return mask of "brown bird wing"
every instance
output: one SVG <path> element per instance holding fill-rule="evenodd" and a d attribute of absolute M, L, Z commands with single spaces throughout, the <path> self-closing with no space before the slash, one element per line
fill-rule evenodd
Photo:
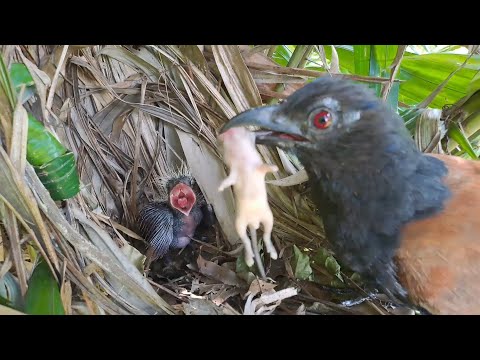
<path fill-rule="evenodd" d="M 444 181 L 450 189 L 452 194 L 443 211 L 437 215 L 411 223 L 402 230 L 401 247 L 397 254 L 399 280 L 408 290 L 412 300 L 434 314 L 480 314 L 480 162 L 462 159 L 458 157 L 434 154 L 444 162 L 450 171 Z"/>

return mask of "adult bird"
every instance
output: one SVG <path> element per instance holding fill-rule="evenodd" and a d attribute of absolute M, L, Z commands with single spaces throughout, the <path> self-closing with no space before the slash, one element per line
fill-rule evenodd
<path fill-rule="evenodd" d="M 375 283 L 379 289 L 394 298 L 407 301 L 434 314 L 480 314 L 480 195 L 480 162 L 447 155 L 424 154 L 417 149 L 401 118 L 365 86 L 338 78 L 321 77 L 296 91 L 281 104 L 251 109 L 234 117 L 222 128 L 222 132 L 234 127 L 251 125 L 265 129 L 256 133 L 256 144 L 275 146 L 294 152 L 307 171 L 313 199 L 323 220 L 325 233 L 342 263 Z"/>

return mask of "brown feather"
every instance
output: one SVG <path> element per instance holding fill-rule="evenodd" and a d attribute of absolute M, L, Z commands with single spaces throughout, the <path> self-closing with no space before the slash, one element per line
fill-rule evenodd
<path fill-rule="evenodd" d="M 445 205 L 444 210 L 435 216 L 410 223 L 403 228 L 401 246 L 397 254 L 400 281 L 408 290 L 412 300 L 432 313 L 437 314 L 480 314 L 480 162 L 468 160 L 462 158 L 444 155 L 432 155 L 444 161 L 450 171 L 444 181 L 451 190 L 452 195 Z"/>

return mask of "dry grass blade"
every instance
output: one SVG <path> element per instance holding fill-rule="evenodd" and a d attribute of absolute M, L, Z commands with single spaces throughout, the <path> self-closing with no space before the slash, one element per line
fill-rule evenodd
<path fill-rule="evenodd" d="M 257 62 L 245 61 L 248 68 L 259 70 L 270 71 L 274 73 L 280 74 L 284 74 L 298 76 L 305 76 L 311 78 L 315 78 L 323 76 L 329 76 L 329 72 L 323 72 L 314 70 L 283 67 L 276 65 L 268 65 L 256 63 Z M 345 74 L 331 74 L 334 76 L 338 76 L 346 78 L 353 80 L 366 82 L 369 83 L 385 83 L 390 81 L 390 79 L 382 78 L 378 77 L 364 76 Z M 394 80 L 396 82 L 400 80 Z"/>
<path fill-rule="evenodd" d="M 191 136 L 180 131 L 177 131 L 191 172 L 196 179 L 208 203 L 212 204 L 218 221 L 230 244 L 234 244 L 239 243 L 239 239 L 236 233 L 234 223 L 234 218 L 230 215 L 235 213 L 234 200 L 231 189 L 227 189 L 222 192 L 218 192 L 218 187 L 222 180 L 227 176 L 223 164 L 219 158 L 213 154 L 211 150 L 206 145 L 199 141 L 197 141 Z"/>
<path fill-rule="evenodd" d="M 134 54 L 130 51 L 124 48 L 118 47 L 107 47 L 98 52 L 98 55 L 107 55 L 120 61 L 130 66 L 135 69 L 139 69 L 145 74 L 152 80 L 154 80 L 158 78 L 160 74 L 157 68 L 156 69 L 153 65 Z"/>
<path fill-rule="evenodd" d="M 267 180 L 266 183 L 276 186 L 285 187 L 298 185 L 308 181 L 308 175 L 305 169 L 302 169 L 297 172 L 289 176 L 276 180 Z"/>
<path fill-rule="evenodd" d="M 339 57 L 337 52 L 335 46 L 331 45 L 332 53 L 332 55 L 330 67 L 330 72 L 336 74 L 340 74 L 341 72 L 340 70 Z"/>
<path fill-rule="evenodd" d="M 54 272 L 59 270 L 59 263 L 52 242 L 31 192 L 25 185 L 22 179 L 14 168 L 9 158 L 2 148 L 0 148 L 0 165 L 3 170 L 3 176 L 0 176 L 0 192 L 3 196 L 21 216 L 27 224 L 34 224 L 33 229 L 37 238 L 42 241 L 45 251 L 48 255 L 47 262 Z"/>
<path fill-rule="evenodd" d="M 18 232 L 17 222 L 13 212 L 8 209 L 1 215 L 5 228 L 6 233 L 10 243 L 10 250 L 12 255 L 13 261 L 19 281 L 22 296 L 25 296 L 27 289 L 27 278 L 25 266 L 23 261 L 23 257 L 21 249 L 19 231 Z M 0 214 L 2 212 L 0 208 Z"/>
<path fill-rule="evenodd" d="M 6 306 L 2 305 L 0 305 L 0 315 L 27 315 L 23 313 Z"/>
<path fill-rule="evenodd" d="M 147 288 L 141 285 L 144 280 L 138 272 L 128 273 L 117 260 L 106 254 L 74 230 L 71 226 L 59 212 L 48 192 L 43 187 L 34 173 L 28 169 L 27 172 L 27 178 L 30 185 L 37 194 L 42 205 L 42 211 L 49 219 L 51 223 L 64 238 L 86 257 L 92 261 L 99 267 L 113 276 L 127 288 L 137 294 L 139 298 L 143 300 L 161 313 L 172 313 L 169 306 L 165 303 L 158 296 L 151 287 Z M 76 212 L 76 216 L 86 225 L 93 225 L 81 212 Z M 117 259 L 122 259 L 122 255 L 118 255 Z M 142 280 L 139 283 L 139 275 Z"/>
<path fill-rule="evenodd" d="M 414 137 L 418 148 L 420 151 L 438 153 L 442 152 L 440 140 L 445 132 L 444 126 L 440 121 L 443 112 L 439 109 L 424 109 L 416 124 L 416 129 Z"/>
<path fill-rule="evenodd" d="M 41 114 L 45 119 L 49 119 L 49 117 L 46 109 L 47 107 L 46 103 L 47 101 L 47 87 L 51 85 L 51 80 L 46 73 L 42 71 L 33 63 L 25 57 L 22 51 L 17 47 L 17 52 L 25 65 L 28 69 L 34 81 L 37 93 L 41 104 L 41 108 L 45 110 Z"/>
<path fill-rule="evenodd" d="M 48 95 L 46 102 L 46 111 L 50 112 L 52 107 L 53 99 L 55 92 L 60 73 L 65 61 L 69 47 L 68 45 L 64 45 L 62 51 L 59 62 L 56 67 L 56 69 Z M 46 115 L 45 118 L 49 118 Z"/>
<path fill-rule="evenodd" d="M 152 314 L 156 311 L 169 311 L 169 306 L 160 299 L 146 279 L 142 276 L 134 265 L 114 242 L 112 238 L 102 229 L 92 221 L 88 220 L 81 211 L 74 210 L 74 215 L 80 222 L 89 238 L 97 247 L 99 252 L 105 255 L 108 254 L 109 259 L 116 260 L 115 266 L 119 266 L 124 270 L 120 274 L 110 272 L 106 273 L 106 278 L 118 294 L 127 300 L 130 305 L 137 306 L 139 310 L 146 314 Z M 139 285 L 143 291 L 139 293 Z M 100 266 L 104 267 L 105 263 Z"/>
<path fill-rule="evenodd" d="M 22 104 L 18 102 L 13 115 L 13 124 L 12 145 L 10 148 L 10 152 L 9 154 L 13 165 L 21 176 L 25 173 L 27 145 L 28 123 L 28 116 L 26 111 Z"/>
<path fill-rule="evenodd" d="M 396 56 L 392 63 L 390 72 L 390 81 L 387 83 L 383 85 L 381 96 L 383 100 L 386 100 L 390 91 L 397 73 L 400 68 L 401 61 L 405 52 L 407 45 L 399 45 L 398 47 Z"/>
<path fill-rule="evenodd" d="M 236 107 L 238 112 L 247 110 L 252 107 L 256 107 L 262 105 L 261 97 L 253 79 L 248 69 L 245 64 L 243 59 L 237 46 L 230 46 L 214 45 L 212 48 L 216 63 L 228 92 Z"/>

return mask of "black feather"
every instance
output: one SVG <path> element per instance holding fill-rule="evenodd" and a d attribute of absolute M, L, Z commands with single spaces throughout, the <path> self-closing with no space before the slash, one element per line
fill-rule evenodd
<path fill-rule="evenodd" d="M 153 250 L 153 260 L 164 256 L 169 250 L 175 239 L 174 234 L 174 215 L 171 208 L 164 202 L 153 202 L 146 205 L 140 212 L 138 219 L 139 225 L 138 223 L 139 229 L 146 241 Z"/>
<path fill-rule="evenodd" d="M 313 145 L 301 143 L 295 148 L 298 158 L 304 165 L 309 175 L 313 198 L 323 219 L 326 235 L 331 241 L 338 256 L 343 263 L 366 277 L 374 280 L 388 294 L 404 298 L 407 294 L 396 278 L 396 267 L 393 259 L 399 244 L 401 227 L 410 221 L 434 214 L 442 209 L 445 201 L 449 196 L 449 191 L 441 180 L 447 173 L 447 168 L 440 160 L 427 156 L 418 151 L 404 125 L 403 120 L 363 86 L 355 85 L 349 82 L 331 79 L 322 79 L 308 85 L 294 94 L 281 107 L 281 115 L 294 121 L 305 121 L 306 115 L 301 108 L 309 109 L 309 103 L 319 98 L 328 96 L 338 101 L 343 113 L 358 111 L 362 117 L 347 129 L 334 129 Z"/>

